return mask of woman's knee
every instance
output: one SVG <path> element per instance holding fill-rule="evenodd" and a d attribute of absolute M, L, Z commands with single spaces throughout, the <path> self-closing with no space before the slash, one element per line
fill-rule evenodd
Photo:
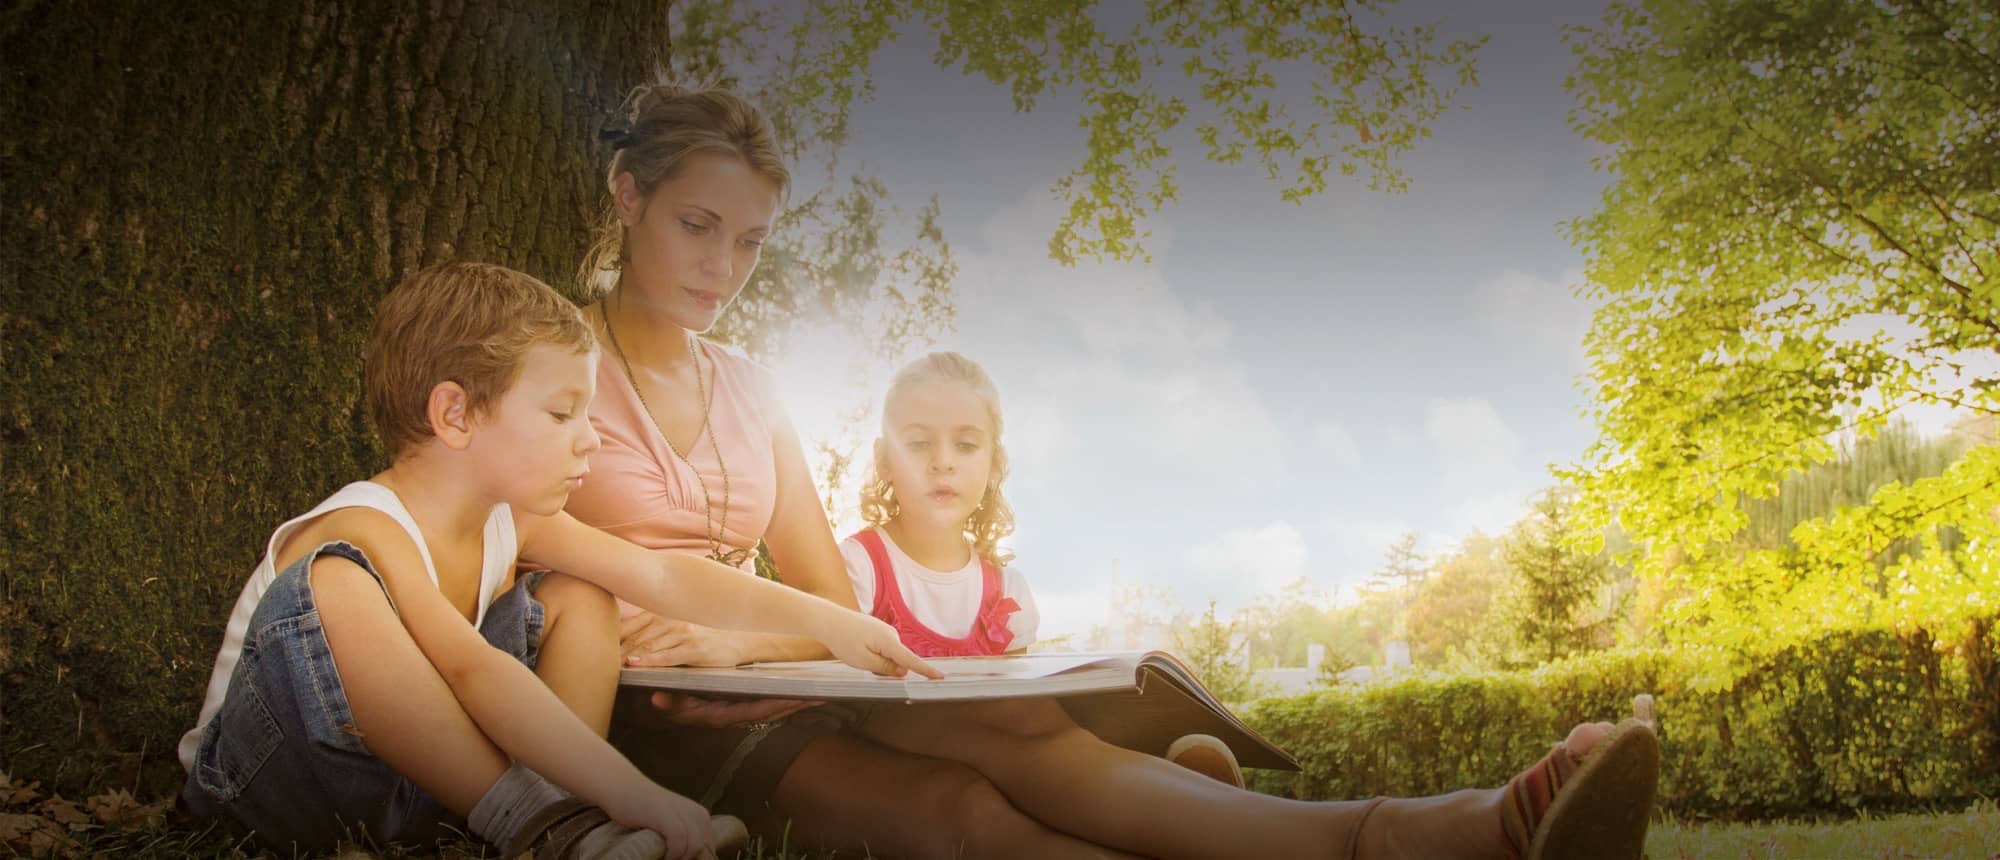
<path fill-rule="evenodd" d="M 973 769 L 955 764 L 941 764 L 911 793 L 922 801 L 926 813 L 912 818 L 923 831 L 924 841 L 937 849 L 928 856 L 977 857 L 1020 856 L 1017 851 L 1030 847 L 1042 827 L 1011 803 L 989 780 Z"/>

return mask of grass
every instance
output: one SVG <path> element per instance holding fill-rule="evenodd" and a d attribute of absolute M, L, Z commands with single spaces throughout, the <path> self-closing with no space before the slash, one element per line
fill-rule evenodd
<path fill-rule="evenodd" d="M 1865 813 L 1856 818 L 1817 822 L 1776 822 L 1726 825 L 1668 820 L 1655 823 L 1649 831 L 1646 852 L 1650 860 L 1694 860 L 1698 858 L 1761 860 L 1778 858 L 1808 860 L 2000 860 L 2000 806 L 1990 800 L 1976 803 L 1962 812 L 1926 815 L 1873 816 Z"/>
<path fill-rule="evenodd" d="M 1652 860 L 1918 860 L 2000 860 L 2000 804 L 1985 799 L 1957 812 L 1860 817 L 1836 820 L 1772 822 L 1725 825 L 1667 819 L 1655 822 L 1648 835 L 1646 854 Z M 217 860 L 266 856 L 249 839 L 220 826 L 197 824 L 171 810 L 166 801 L 140 805 L 125 791 L 96 796 L 80 803 L 41 795 L 36 784 L 13 783 L 0 773 L 0 857 L 213 858 Z M 397 860 L 418 855 L 406 850 L 348 847 L 328 856 L 337 860 Z M 445 847 L 439 855 L 446 860 L 493 860 L 498 852 L 470 840 Z M 815 854 L 759 846 L 741 855 L 746 860 L 819 860 Z"/>

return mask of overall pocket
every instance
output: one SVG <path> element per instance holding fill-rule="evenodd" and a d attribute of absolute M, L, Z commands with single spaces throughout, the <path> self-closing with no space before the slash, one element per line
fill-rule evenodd
<path fill-rule="evenodd" d="M 206 729 L 196 756 L 194 777 L 198 784 L 218 801 L 229 802 L 240 796 L 283 740 L 283 732 L 255 684 L 258 652 L 252 643 L 246 641 L 226 700 Z"/>

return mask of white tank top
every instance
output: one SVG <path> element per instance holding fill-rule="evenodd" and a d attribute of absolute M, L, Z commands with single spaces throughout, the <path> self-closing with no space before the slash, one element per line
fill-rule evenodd
<path fill-rule="evenodd" d="M 427 544 L 415 521 L 395 493 L 386 486 L 368 481 L 349 483 L 308 512 L 279 525 L 268 541 L 266 551 L 242 590 L 225 629 L 225 636 L 207 687 L 206 696 L 195 727 L 182 736 L 178 749 L 180 763 L 191 773 L 203 730 L 223 705 L 253 613 L 277 575 L 274 553 L 301 525 L 337 509 L 363 507 L 381 511 L 400 524 L 414 541 L 434 587 L 439 581 Z M 485 612 L 513 568 L 518 548 L 510 506 L 501 503 L 493 508 L 484 524 L 480 581 L 474 627 L 483 622 Z"/>

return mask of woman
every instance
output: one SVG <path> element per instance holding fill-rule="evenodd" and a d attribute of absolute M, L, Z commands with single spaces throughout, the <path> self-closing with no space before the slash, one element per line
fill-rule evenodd
<path fill-rule="evenodd" d="M 1167 856 L 1507 857 L 1527 854 L 1586 830 L 1608 840 L 1587 845 L 1600 856 L 1637 855 L 1650 803 L 1657 749 L 1646 727 L 1626 728 L 1585 765 L 1578 760 L 1608 737 L 1605 724 L 1580 726 L 1549 756 L 1504 788 L 1412 800 L 1304 803 L 1242 791 L 1156 759 L 1111 746 L 1076 727 L 1052 701 L 866 708 L 786 702 L 724 704 L 626 692 L 619 700 L 611 740 L 651 776 L 721 813 L 738 815 L 760 832 L 810 847 L 865 850 L 878 855 L 1046 857 Z M 611 207 L 582 275 L 602 296 L 585 311 L 608 345 L 590 412 L 604 443 L 567 510 L 583 521 L 658 550 L 702 553 L 750 572 L 752 548 L 763 540 L 786 583 L 853 608 L 852 589 L 793 430 L 763 369 L 701 339 L 747 282 L 790 182 L 768 124 L 755 108 L 730 93 L 643 87 L 628 101 L 624 128 L 609 133 Z M 827 656 L 810 640 L 715 631 L 626 609 L 621 631 L 627 660 L 636 665 L 721 665 Z"/>

